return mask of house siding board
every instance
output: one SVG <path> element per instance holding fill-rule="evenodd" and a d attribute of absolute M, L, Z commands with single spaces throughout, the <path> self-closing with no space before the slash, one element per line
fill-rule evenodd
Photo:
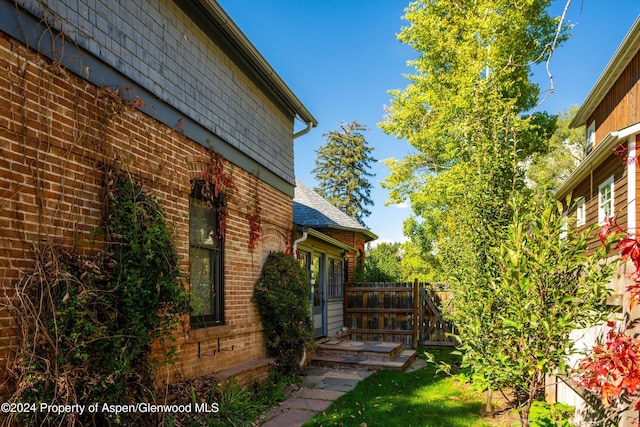
<path fill-rule="evenodd" d="M 611 155 L 607 160 L 596 169 L 592 171 L 589 175 L 576 186 L 572 193 L 572 201 L 580 197 L 584 197 L 585 201 L 586 219 L 583 229 L 587 229 L 598 224 L 598 197 L 599 185 L 613 175 L 614 177 L 614 206 L 618 223 L 624 226 L 627 226 L 627 169 L 624 161 L 618 157 Z M 601 244 L 595 235 L 589 244 L 589 250 L 592 251 L 598 248 Z M 575 216 L 575 209 L 570 213 Z"/>
<path fill-rule="evenodd" d="M 243 153 L 254 159 L 290 184 L 295 183 L 293 167 L 293 113 L 285 114 L 223 51 L 218 44 L 207 35 L 171 0 L 59 0 L 48 4 L 47 11 L 39 1 L 21 1 L 21 5 L 36 16 L 57 16 L 54 24 L 76 43 L 153 94 L 157 99 L 170 105 Z"/>
<path fill-rule="evenodd" d="M 327 306 L 327 332 L 328 336 L 335 335 L 339 333 L 344 325 L 343 311 L 343 299 L 336 299 L 332 300 L 329 300 Z"/>
<path fill-rule="evenodd" d="M 595 120 L 596 124 L 596 141 L 600 142 L 609 132 L 614 132 L 640 122 L 640 111 L 638 104 L 640 97 L 640 51 L 635 55 L 621 75 L 602 101 L 594 111 L 587 124 Z"/>
<path fill-rule="evenodd" d="M 206 156 L 204 148 L 180 133 L 135 110 L 125 109 L 109 118 L 109 106 L 101 89 L 72 74 L 61 71 L 37 53 L 28 50 L 19 42 L 0 32 L 0 62 L 5 70 L 0 77 L 0 150 L 0 225 L 3 231 L 0 237 L 0 295 L 11 297 L 21 275 L 33 270 L 35 255 L 33 249 L 45 236 L 53 243 L 89 256 L 101 249 L 101 242 L 92 232 L 101 225 L 103 188 L 102 163 L 113 162 L 140 179 L 148 190 L 158 197 L 167 218 L 174 227 L 177 247 L 183 271 L 188 274 L 190 174 L 186 160 L 188 156 Z M 191 331 L 186 317 L 176 335 L 178 361 L 174 365 L 160 368 L 159 379 L 171 382 L 189 376 L 213 373 L 266 356 L 258 311 L 251 299 L 254 284 L 269 251 L 285 250 L 289 242 L 292 219 L 292 197 L 272 187 L 245 171 L 225 161 L 225 166 L 239 189 L 227 200 L 229 209 L 225 247 L 225 326 Z M 13 319 L 5 310 L 0 315 L 0 382 L 6 388 L 7 361 L 18 342 Z M 253 252 L 248 251 L 248 207 L 257 202 L 260 206 L 263 234 Z M 198 344 L 207 356 L 198 356 Z M 36 197 L 36 188 L 40 188 L 42 196 Z M 223 352 L 218 352 L 218 338 Z"/>

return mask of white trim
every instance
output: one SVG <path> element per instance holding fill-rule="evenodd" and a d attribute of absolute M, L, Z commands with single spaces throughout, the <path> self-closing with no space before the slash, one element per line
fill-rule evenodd
<path fill-rule="evenodd" d="M 640 133 L 640 122 L 626 128 L 607 134 L 595 147 L 589 154 L 561 185 L 555 192 L 556 199 L 561 200 L 565 198 L 568 193 L 572 190 L 598 166 L 609 157 L 613 155 L 613 149 L 620 141 L 625 139 L 632 135 Z"/>
<path fill-rule="evenodd" d="M 627 229 L 630 235 L 635 236 L 637 223 L 636 214 L 636 175 L 637 171 L 636 144 L 636 135 L 632 135 L 629 139 L 628 144 L 628 155 L 629 160 L 627 163 Z"/>
<path fill-rule="evenodd" d="M 562 214 L 562 221 L 560 237 L 561 240 L 565 240 L 567 238 L 568 234 L 568 214 L 565 210 Z"/>
<path fill-rule="evenodd" d="M 598 225 L 604 225 L 607 218 L 612 218 L 615 214 L 615 201 L 614 180 L 614 176 L 612 175 L 598 186 Z M 602 190 L 607 187 L 610 187 L 610 195 L 608 203 L 610 203 L 611 211 L 609 216 L 604 212 L 601 200 Z"/>
<path fill-rule="evenodd" d="M 596 140 L 596 136 L 595 131 L 596 131 L 595 120 L 594 120 L 586 127 L 585 142 L 584 148 L 585 156 L 589 154 L 593 149 L 595 145 Z"/>
<path fill-rule="evenodd" d="M 581 197 L 577 199 L 576 204 L 576 226 L 578 227 L 582 226 L 586 224 L 586 209 L 585 198 Z"/>

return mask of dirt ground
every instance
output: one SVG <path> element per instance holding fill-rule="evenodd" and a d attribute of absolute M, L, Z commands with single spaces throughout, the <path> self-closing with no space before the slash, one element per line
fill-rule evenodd
<path fill-rule="evenodd" d="M 506 398 L 500 392 L 494 392 L 492 395 L 492 400 L 493 412 L 491 415 L 484 410 L 482 414 L 484 420 L 491 425 L 497 427 L 503 427 L 520 426 L 520 419 L 516 412 L 509 404 Z M 486 401 L 487 392 L 484 392 L 483 395 Z"/>

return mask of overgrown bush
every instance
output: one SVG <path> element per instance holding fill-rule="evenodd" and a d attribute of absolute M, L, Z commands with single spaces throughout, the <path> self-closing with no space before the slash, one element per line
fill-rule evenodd
<path fill-rule="evenodd" d="M 35 271 L 21 282 L 16 292 L 21 302 L 14 307 L 21 331 L 22 341 L 13 369 L 17 386 L 12 401 L 17 403 L 78 404 L 87 406 L 94 403 L 123 404 L 153 401 L 154 380 L 153 367 L 156 361 L 151 358 L 153 340 L 167 341 L 177 320 L 177 314 L 188 312 L 188 299 L 182 283 L 178 256 L 171 232 L 158 201 L 125 173 L 109 170 L 106 175 L 106 198 L 103 232 L 106 240 L 105 249 L 93 257 L 82 256 L 73 251 L 48 245 L 39 251 Z M 109 425 L 113 424 L 138 425 L 153 421 L 138 414 L 85 413 L 58 414 L 37 412 L 26 414 L 21 420 L 28 425 Z M 169 344 L 166 356 L 170 358 L 172 348 Z"/>
<path fill-rule="evenodd" d="M 289 385 L 299 381 L 299 377 L 287 376 L 271 371 L 268 377 L 262 382 L 252 382 L 246 387 L 241 387 L 233 378 L 219 384 L 213 375 L 207 375 L 195 378 L 190 378 L 169 385 L 168 391 L 171 397 L 169 404 L 196 406 L 207 407 L 209 412 L 203 410 L 170 414 L 164 419 L 161 425 L 169 427 L 198 427 L 205 426 L 238 427 L 242 426 L 253 427 L 262 414 L 271 407 L 276 405 L 287 397 L 286 389 Z"/>
<path fill-rule="evenodd" d="M 278 371 L 286 374 L 299 372 L 300 368 L 300 362 L 307 348 L 313 341 L 310 307 L 308 299 L 309 287 L 307 271 L 291 256 L 281 252 L 277 252 L 269 255 L 262 271 L 261 277 L 255 285 L 253 298 L 257 303 L 264 330 L 264 335 L 269 355 L 276 358 Z"/>

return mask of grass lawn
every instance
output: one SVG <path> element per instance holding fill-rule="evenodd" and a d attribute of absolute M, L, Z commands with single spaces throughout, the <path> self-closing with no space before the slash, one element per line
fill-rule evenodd
<path fill-rule="evenodd" d="M 473 391 L 466 385 L 460 383 L 456 378 L 436 374 L 434 365 L 430 364 L 425 368 L 412 372 L 379 371 L 358 383 L 354 389 L 337 400 L 322 413 L 318 414 L 303 426 L 327 426 L 384 427 L 453 427 L 472 426 L 477 427 L 500 426 L 511 426 L 511 421 L 504 424 L 497 423 L 489 418 L 483 418 L 482 413 L 485 403 L 485 397 L 480 393 Z M 437 360 L 454 360 L 447 351 L 435 351 Z"/>

